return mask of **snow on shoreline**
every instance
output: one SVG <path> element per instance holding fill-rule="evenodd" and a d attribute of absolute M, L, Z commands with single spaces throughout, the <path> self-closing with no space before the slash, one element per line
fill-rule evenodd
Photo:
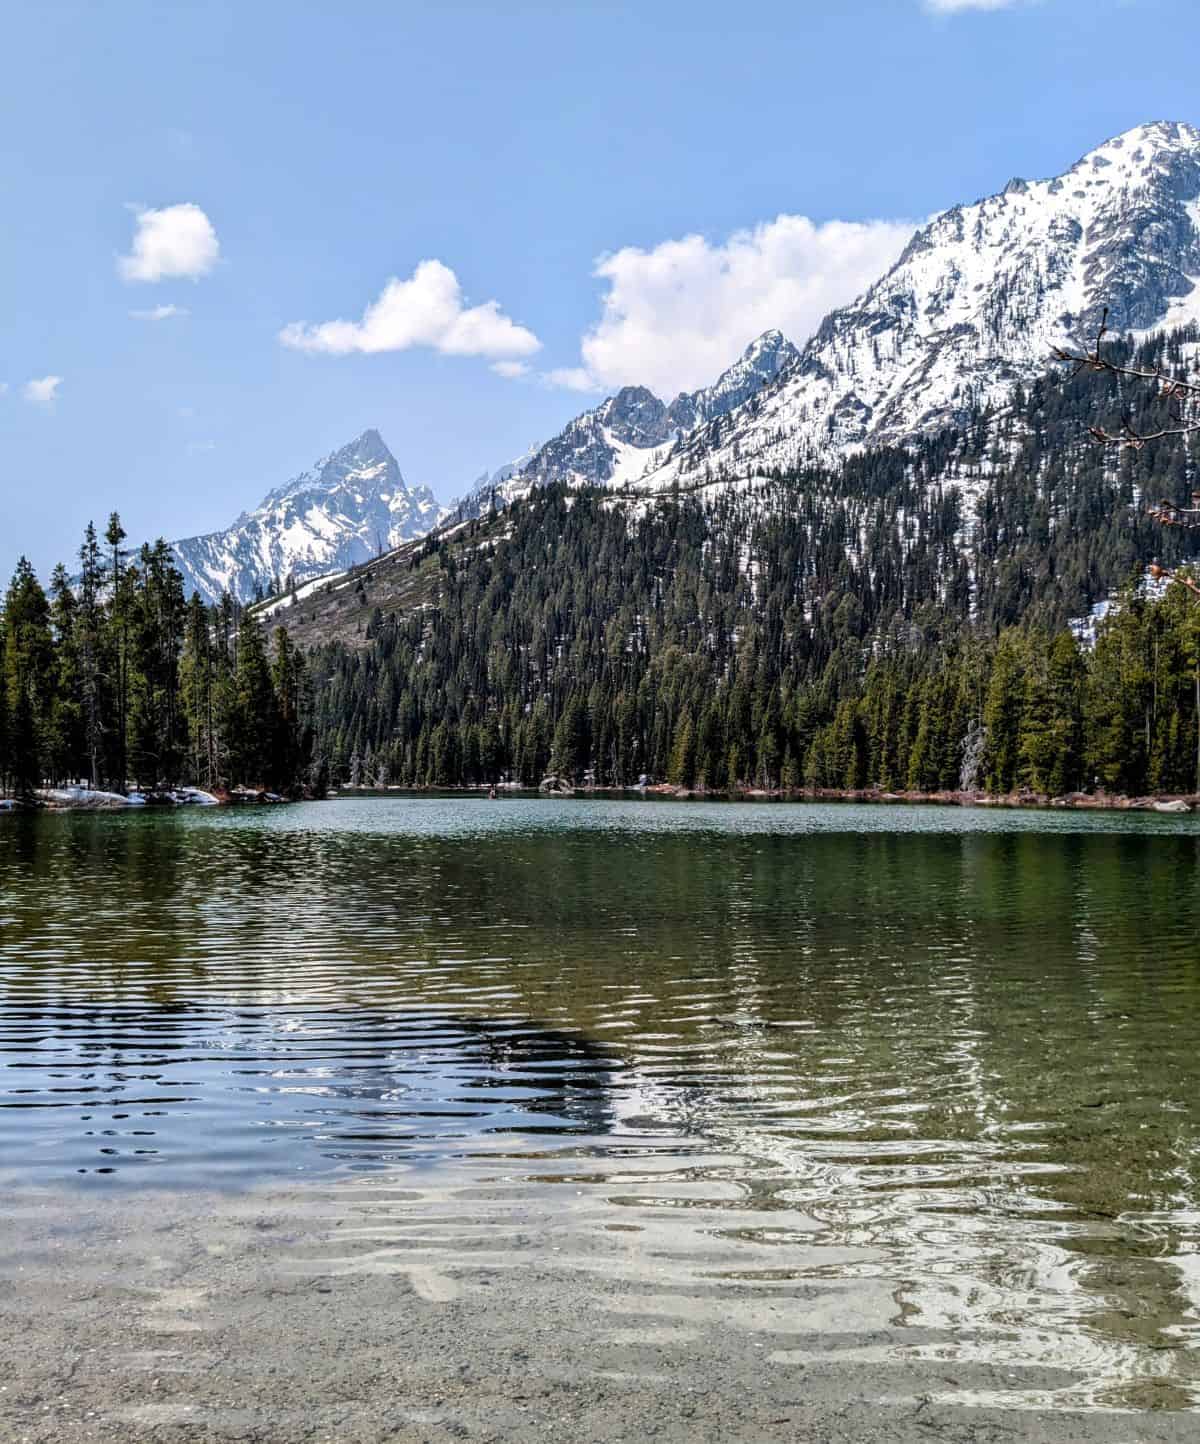
<path fill-rule="evenodd" d="M 94 811 L 144 807 L 151 799 L 146 793 L 132 790 L 126 794 L 77 786 L 37 789 L 36 799 L 53 810 L 87 810 Z M 218 806 L 221 800 L 212 793 L 193 787 L 178 787 L 161 794 L 153 794 L 154 800 L 176 805 Z M 12 811 L 16 804 L 10 799 L 0 799 L 0 809 Z"/>

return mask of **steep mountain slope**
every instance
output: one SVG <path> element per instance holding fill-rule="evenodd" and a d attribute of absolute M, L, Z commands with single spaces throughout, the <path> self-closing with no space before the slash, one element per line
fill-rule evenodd
<path fill-rule="evenodd" d="M 721 421 L 701 425 L 675 445 L 648 483 L 659 486 L 699 474 L 744 476 L 873 444 L 898 443 L 962 420 L 973 407 L 1001 398 L 1016 380 L 1031 378 L 1044 369 L 1053 346 L 1094 336 L 1104 306 L 1110 307 L 1112 329 L 1144 334 L 1154 328 L 1183 324 L 1200 316 L 1200 131 L 1188 125 L 1163 122 L 1138 127 L 1096 148 L 1059 178 L 1033 182 L 1013 179 L 1001 193 L 969 206 L 955 206 L 918 232 L 892 270 L 855 302 L 829 315 L 793 365 Z"/>
<path fill-rule="evenodd" d="M 644 387 L 626 386 L 531 453 L 479 480 L 452 513 L 457 521 L 478 517 L 550 484 L 657 490 L 711 480 L 750 478 L 817 463 L 829 465 L 867 447 L 902 445 L 962 423 L 990 405 L 1005 404 L 1015 382 L 1036 380 L 1057 344 L 1078 344 L 1093 336 L 1106 305 L 1114 332 L 1146 333 L 1200 319 L 1200 130 L 1163 121 L 1136 128 L 1098 147 L 1058 179 L 1012 182 L 999 195 L 945 212 L 916 234 L 895 266 L 857 301 L 829 315 L 801 352 L 777 331 L 767 331 L 710 387 L 664 402 Z M 377 433 L 370 433 L 281 490 L 226 532 L 176 544 L 189 583 L 210 597 L 228 585 L 244 596 L 292 573 L 298 581 L 347 568 L 434 527 L 444 516 L 427 490 L 409 491 Z M 962 523 L 971 525 L 975 503 L 999 455 L 943 473 L 938 484 L 963 491 Z M 1007 455 L 1021 438 L 1006 439 Z"/>
<path fill-rule="evenodd" d="M 345 570 L 436 526 L 445 514 L 427 487 L 408 488 L 397 463 L 377 431 L 371 429 L 265 497 L 258 507 L 242 516 L 226 530 L 175 541 L 171 546 L 188 590 L 214 602 L 226 591 L 244 602 L 291 579 L 298 583 L 329 572 Z"/>
<path fill-rule="evenodd" d="M 771 329 L 756 338 L 736 361 L 710 386 L 691 393 L 681 393 L 668 409 L 672 427 L 682 434 L 703 423 L 730 412 L 758 393 L 800 358 L 800 350 L 777 329 Z"/>
<path fill-rule="evenodd" d="M 1167 600 L 1161 615 L 1138 603 L 1113 608 L 1087 656 L 1067 628 L 1158 560 L 1169 568 L 1194 556 L 1195 537 L 1157 524 L 1140 499 L 1189 496 L 1196 452 L 1174 435 L 1118 456 L 1088 436 L 1126 411 L 1141 432 L 1161 430 L 1171 404 L 1151 387 L 1128 387 L 1109 374 L 1056 367 L 956 429 L 735 486 L 701 486 L 658 495 L 547 484 L 501 512 L 455 524 L 273 608 L 311 665 L 318 749 L 334 777 L 421 785 L 489 782 L 505 772 L 535 786 L 549 767 L 625 786 L 644 774 L 687 784 L 941 789 L 959 786 L 971 740 L 972 774 L 1000 793 L 1019 785 L 1058 795 L 1096 776 L 1133 794 L 1195 785 L 1197 712 L 1191 651 L 1192 601 Z M 1196 327 L 1138 347 L 1114 342 L 1114 360 L 1176 369 L 1197 344 Z M 979 495 L 967 526 L 970 491 Z"/>
<path fill-rule="evenodd" d="M 485 508 L 492 493 L 522 471 L 529 464 L 541 447 L 535 444 L 526 450 L 522 455 L 490 472 L 484 471 L 456 504 L 457 509 L 467 508 L 472 515 L 479 513 L 473 509 L 477 500 L 482 499 Z"/>
<path fill-rule="evenodd" d="M 757 393 L 800 357 L 799 350 L 776 329 L 760 335 L 712 386 L 680 395 L 668 406 L 645 387 L 628 386 L 570 422 L 557 436 L 515 463 L 479 480 L 458 507 L 460 517 L 478 516 L 493 504 L 503 507 L 536 487 L 563 481 L 570 485 L 628 485 L 653 472 L 661 463 L 670 444 L 699 425 L 729 412 Z"/>
<path fill-rule="evenodd" d="M 1155 558 L 1170 566 L 1192 557 L 1198 544 L 1191 533 L 1159 526 L 1146 512 L 1143 498 L 1183 500 L 1191 493 L 1189 447 L 1171 435 L 1121 454 L 1097 445 L 1089 431 L 1125 415 L 1145 434 L 1167 426 L 1171 403 L 1149 386 L 1131 388 L 1108 374 L 1055 367 L 1012 391 L 998 407 L 974 411 L 964 423 L 900 447 L 875 447 L 734 487 L 712 485 L 656 495 L 558 483 L 536 488 L 504 511 L 457 522 L 339 577 L 323 579 L 263 607 L 260 615 L 285 622 L 302 648 L 337 640 L 357 649 L 370 643 L 372 614 L 398 614 L 437 627 L 439 605 L 464 571 L 486 566 L 520 534 L 534 538 L 526 554 L 540 576 L 542 558 L 558 557 L 557 529 L 569 515 L 579 546 L 559 558 L 576 608 L 613 607 L 635 628 L 637 600 L 623 597 L 611 566 L 592 577 L 595 550 L 583 538 L 576 512 L 591 515 L 608 537 L 624 534 L 635 547 L 644 527 L 685 528 L 690 543 L 716 559 L 711 600 L 692 620 L 706 636 L 713 609 L 737 602 L 765 622 L 763 580 L 774 575 L 787 590 L 786 603 L 770 623 L 775 628 L 794 606 L 787 652 L 801 664 L 821 629 L 873 645 L 879 628 L 907 624 L 932 606 L 920 625 L 977 624 L 989 630 L 1016 622 L 1030 610 L 1056 628 L 1082 616 Z M 1118 362 L 1177 371 L 1200 342 L 1200 328 L 1193 326 L 1139 344 L 1113 342 L 1110 354 Z M 671 591 L 670 569 L 654 563 L 638 584 Z M 480 615 L 499 615 L 492 599 Z"/>

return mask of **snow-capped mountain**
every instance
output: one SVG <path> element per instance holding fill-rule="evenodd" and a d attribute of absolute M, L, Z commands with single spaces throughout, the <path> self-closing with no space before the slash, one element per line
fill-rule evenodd
<path fill-rule="evenodd" d="M 765 332 L 749 345 L 740 358 L 722 374 L 712 386 L 689 393 L 681 393 L 672 404 L 669 411 L 673 427 L 682 434 L 716 417 L 725 415 L 755 395 L 800 358 L 800 352 L 778 329 L 772 329 Z"/>
<path fill-rule="evenodd" d="M 1099 146 L 1058 179 L 1011 182 L 998 195 L 944 212 L 916 234 L 895 266 L 853 304 L 829 314 L 795 362 L 729 414 L 719 427 L 698 427 L 674 446 L 646 484 L 660 486 L 702 475 L 742 477 L 807 458 L 831 458 L 867 444 L 897 442 L 963 419 L 973 405 L 1001 400 L 1013 383 L 1045 371 L 1055 345 L 1078 345 L 1094 337 L 1105 305 L 1114 331 L 1141 333 L 1200 319 L 1200 131 L 1180 123 L 1142 125 Z"/>
<path fill-rule="evenodd" d="M 487 509 L 492 494 L 525 469 L 540 449 L 537 444 L 529 448 L 522 455 L 490 472 L 485 470 L 456 504 L 458 513 L 463 516 L 475 516 Z"/>
<path fill-rule="evenodd" d="M 853 303 L 831 313 L 801 351 L 777 331 L 764 332 L 713 385 L 666 403 L 642 386 L 628 386 L 570 422 L 556 437 L 475 482 L 453 512 L 471 518 L 549 483 L 657 488 L 707 479 L 745 478 L 814 458 L 828 462 L 867 445 L 901 442 L 964 420 L 980 403 L 1001 403 L 1014 384 L 1045 372 L 1055 346 L 1089 343 L 1107 305 L 1113 331 L 1142 334 L 1200 320 L 1200 129 L 1163 121 L 1135 128 L 1099 146 L 1057 179 L 1012 181 L 997 195 L 943 212 L 915 235 L 894 267 Z M 349 567 L 434 528 L 449 515 L 425 488 L 409 489 L 377 432 L 370 431 L 266 499 L 227 531 L 174 544 L 189 586 L 211 598 L 227 588 L 244 598 L 291 575 L 297 582 Z"/>
<path fill-rule="evenodd" d="M 724 415 L 748 399 L 800 357 L 797 348 L 777 330 L 771 330 L 756 339 L 712 386 L 689 393 L 680 393 L 669 406 L 644 387 L 627 385 L 596 408 L 572 420 L 557 436 L 525 456 L 478 481 L 459 505 L 462 516 L 476 516 L 493 504 L 503 506 L 526 494 L 532 487 L 554 483 L 621 486 L 636 483 L 660 467 L 672 443 L 713 418 Z"/>
<path fill-rule="evenodd" d="M 642 388 L 627 388 L 573 422 L 495 490 L 500 505 L 548 481 L 664 488 L 677 482 L 746 477 L 807 460 L 831 460 L 866 445 L 896 443 L 962 421 L 977 405 L 1001 401 L 1015 382 L 1034 378 L 1050 366 L 1055 345 L 1081 346 L 1093 338 L 1106 305 L 1113 331 L 1143 333 L 1200 319 L 1200 131 L 1184 123 L 1159 122 L 1134 128 L 1096 148 L 1060 177 L 1037 181 L 1013 180 L 997 195 L 944 212 L 916 233 L 895 266 L 856 301 L 828 315 L 800 352 L 776 332 L 767 332 L 711 387 L 664 405 Z"/>
<path fill-rule="evenodd" d="M 446 514 L 427 487 L 407 487 L 397 462 L 376 430 L 371 429 L 284 485 L 270 492 L 253 512 L 245 513 L 226 530 L 172 542 L 172 549 L 189 593 L 196 591 L 207 601 L 215 601 L 225 591 L 246 602 L 259 591 L 269 592 L 290 578 L 298 583 L 336 570 L 344 570 L 434 528 Z"/>

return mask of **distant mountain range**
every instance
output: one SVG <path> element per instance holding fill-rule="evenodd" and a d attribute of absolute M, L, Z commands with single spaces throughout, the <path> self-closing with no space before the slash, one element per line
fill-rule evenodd
<path fill-rule="evenodd" d="M 376 430 L 371 429 L 287 483 L 270 492 L 252 512 L 244 513 L 228 529 L 173 542 L 172 547 L 189 593 L 196 592 L 210 602 L 227 592 L 244 601 L 330 572 L 342 571 L 433 529 L 447 514 L 427 487 L 407 487 L 397 462 Z"/>
<path fill-rule="evenodd" d="M 974 407 L 1003 400 L 1014 384 L 1043 372 L 1055 346 L 1093 339 L 1106 306 L 1113 331 L 1143 337 L 1150 331 L 1200 320 L 1200 130 L 1185 124 L 1157 123 L 1135 128 L 1089 153 L 1061 177 L 1039 181 L 1011 180 L 1000 194 L 946 211 L 916 234 L 895 266 L 855 302 L 830 314 L 791 367 L 716 427 L 698 427 L 679 442 L 647 481 L 656 487 L 703 473 L 745 476 L 811 459 L 828 459 L 868 445 L 900 443 L 962 421 Z"/>
<path fill-rule="evenodd" d="M 752 342 L 740 358 L 709 387 L 677 396 L 668 406 L 645 387 L 626 386 L 596 408 L 574 419 L 555 437 L 514 464 L 480 480 L 458 507 L 460 516 L 476 516 L 492 505 L 503 506 L 526 494 L 534 486 L 553 483 L 620 486 L 637 483 L 660 468 L 672 445 L 713 419 L 728 414 L 762 390 L 798 361 L 801 352 L 777 330 L 769 330 Z"/>
<path fill-rule="evenodd" d="M 1164 122 L 1137 127 L 1095 149 L 1059 178 L 1012 182 L 991 198 L 947 210 L 916 234 L 895 266 L 855 302 L 831 313 L 802 349 L 769 330 L 709 387 L 664 402 L 644 387 L 629 386 L 569 423 L 557 436 L 474 483 L 454 509 L 441 507 L 426 487 L 409 488 L 378 432 L 370 431 L 269 496 L 227 530 L 173 544 L 188 587 L 211 599 L 226 589 L 241 597 L 347 568 L 440 525 L 503 507 L 548 482 L 659 490 L 681 483 L 750 479 L 812 461 L 831 462 L 869 446 L 907 442 L 961 422 L 983 405 L 1003 403 L 1014 384 L 1042 374 L 1055 344 L 1077 344 L 1094 335 L 1106 305 L 1114 332 L 1147 333 L 1200 320 L 1200 131 L 1188 125 Z"/>

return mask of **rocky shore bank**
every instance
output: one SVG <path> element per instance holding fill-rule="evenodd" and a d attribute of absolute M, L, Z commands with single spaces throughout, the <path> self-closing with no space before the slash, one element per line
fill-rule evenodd
<path fill-rule="evenodd" d="M 1200 809 L 1200 794 L 1160 794 L 1137 796 L 1104 792 L 1075 792 L 1058 796 L 1027 791 L 996 795 L 982 791 L 934 791 L 858 789 L 778 789 L 750 788 L 735 790 L 686 787 L 663 782 L 635 788 L 560 785 L 541 789 L 506 783 L 465 788 L 359 787 L 343 786 L 329 795 L 347 797 L 418 796 L 480 794 L 486 797 L 493 789 L 500 796 L 587 797 L 630 798 L 647 797 L 664 800 L 744 802 L 835 802 L 881 804 L 917 804 L 971 807 L 1141 811 L 1184 814 Z"/>
<path fill-rule="evenodd" d="M 29 800 L 0 796 L 0 812 L 63 811 L 120 811 L 132 808 L 194 806 L 204 807 L 234 804 L 277 804 L 287 800 L 281 796 L 268 791 L 242 788 L 232 790 L 218 789 L 211 791 L 189 786 L 141 790 L 135 789 L 125 793 L 76 786 L 39 789 Z"/>

